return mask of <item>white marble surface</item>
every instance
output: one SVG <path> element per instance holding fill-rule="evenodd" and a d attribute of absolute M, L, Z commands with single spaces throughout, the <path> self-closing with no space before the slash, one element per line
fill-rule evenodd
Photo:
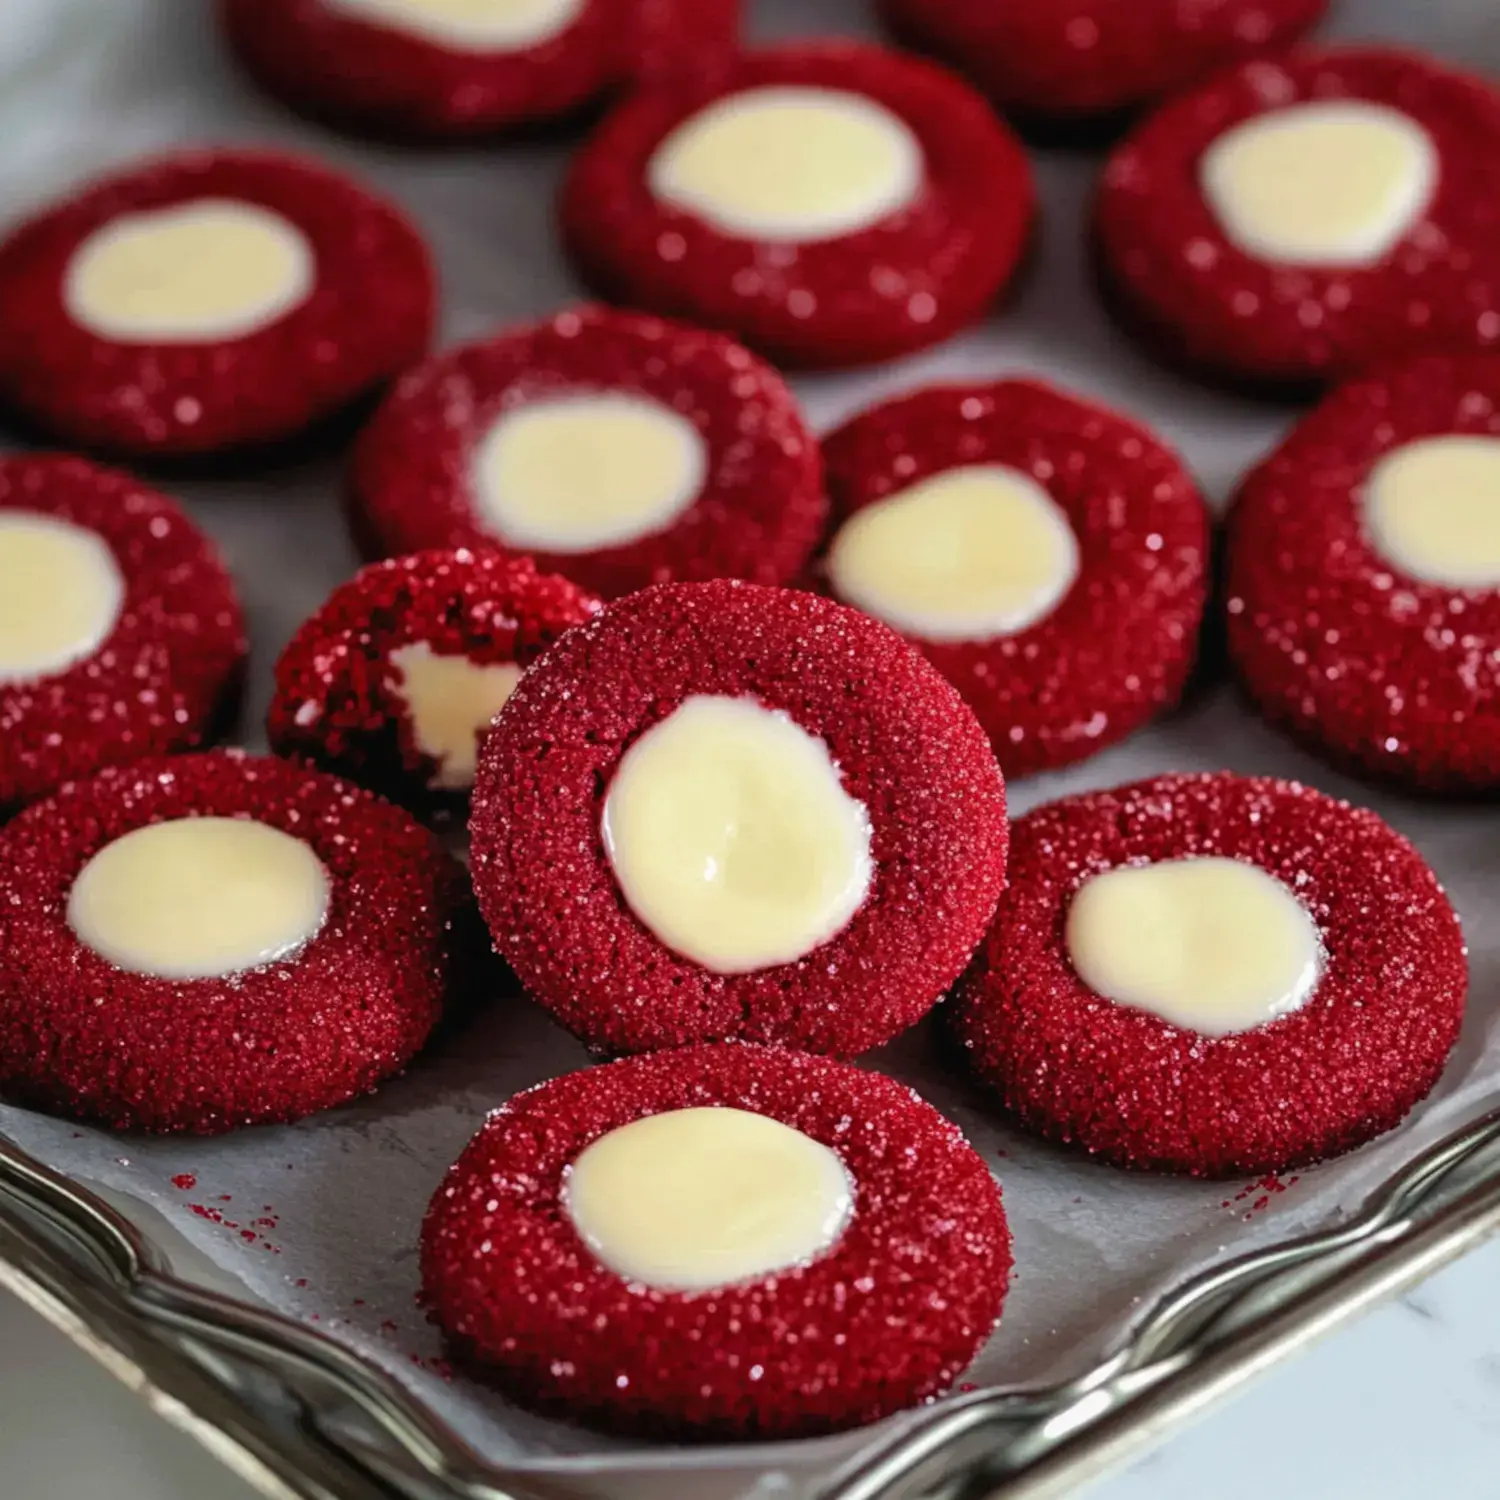
<path fill-rule="evenodd" d="M 1089 1487 L 1084 1500 L 1396 1500 L 1485 1500 L 1500 1493 L 1500 1242 L 1496 1242 L 1275 1371 L 1120 1474 Z M 187 1438 L 162 1425 L 137 1399 L 13 1299 L 0 1293 L 0 1496 L 13 1500 L 253 1500 L 250 1491 Z"/>

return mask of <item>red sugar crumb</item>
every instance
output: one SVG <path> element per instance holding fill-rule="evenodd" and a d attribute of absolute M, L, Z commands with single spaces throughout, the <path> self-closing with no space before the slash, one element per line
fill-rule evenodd
<path fill-rule="evenodd" d="M 985 640 L 938 642 L 912 641 L 964 696 L 985 728 L 1008 778 L 1083 760 L 1134 731 L 1179 697 L 1191 667 L 1206 596 L 1210 519 L 1198 489 L 1179 457 L 1153 431 L 1122 415 L 1041 383 L 1011 380 L 984 384 L 930 386 L 881 403 L 856 416 L 823 440 L 834 532 L 854 513 L 934 474 L 961 465 L 1000 463 L 1033 476 L 1063 511 L 1079 542 L 1079 578 L 1054 610 L 1022 632 Z"/>
<path fill-rule="evenodd" d="M 211 1207 L 199 1204 L 188 1204 L 190 1212 L 204 1219 L 217 1224 L 222 1224 L 223 1218 L 221 1211 Z"/>
<path fill-rule="evenodd" d="M 1489 82 L 1408 51 L 1348 48 L 1300 51 L 1278 59 L 1247 62 L 1173 98 L 1135 129 L 1105 166 L 1095 207 L 1095 242 L 1108 300 L 1123 323 L 1171 361 L 1232 383 L 1295 388 L 1326 382 L 1426 348 L 1472 349 L 1500 343 L 1500 99 Z M 1253 256 L 1230 242 L 1204 195 L 1199 164 L 1212 141 L 1238 124 L 1287 105 L 1339 98 L 1361 99 L 1396 108 L 1426 130 L 1439 156 L 1438 187 L 1417 228 L 1391 253 L 1370 266 L 1288 266 Z"/>
<path fill-rule="evenodd" d="M 404 375 L 361 435 L 354 454 L 350 503 L 355 531 L 366 551 L 396 554 L 438 548 L 508 545 L 476 512 L 471 474 L 475 451 L 500 413 L 528 400 L 589 390 L 623 392 L 651 399 L 691 421 L 707 450 L 704 480 L 695 500 L 665 528 L 635 540 L 589 552 L 547 553 L 525 546 L 543 572 L 562 574 L 604 597 L 614 597 L 659 582 L 733 576 L 769 584 L 787 583 L 802 571 L 826 518 L 818 445 L 783 377 L 729 337 L 638 313 L 585 305 L 563 311 L 548 320 L 443 353 Z"/>
<path fill-rule="evenodd" d="M 882 0 L 879 7 L 886 22 L 904 42 L 963 71 L 1001 107 L 1026 117 L 1075 121 L 1115 113 L 1171 93 L 1218 68 L 1248 56 L 1284 48 L 1315 23 L 1328 7 L 1328 0 L 1221 0 L 1184 4 L 1182 0 L 1134 0 L 1127 6 L 1112 0 L 1008 0 L 1001 6 L 986 0 Z"/>
<path fill-rule="evenodd" d="M 274 1217 L 261 1217 L 252 1221 L 253 1225 L 259 1228 L 275 1228 L 278 1223 L 278 1219 Z"/>
<path fill-rule="evenodd" d="M 295 1286 L 300 1289 L 304 1289 L 308 1286 L 308 1282 L 306 1278 L 298 1278 L 294 1283 Z"/>
<path fill-rule="evenodd" d="M 165 156 L 103 179 L 20 225 L 0 246 L 0 398 L 68 442 L 130 454 L 200 454 L 283 439 L 352 402 L 422 356 L 433 322 L 435 293 L 428 253 L 414 226 L 399 210 L 314 160 L 257 150 L 196 150 Z M 238 337 L 208 342 L 116 342 L 85 329 L 63 305 L 64 268 L 87 237 L 121 214 L 159 209 L 207 197 L 257 204 L 290 221 L 312 242 L 317 280 L 305 300 L 268 325 Z"/>
<path fill-rule="evenodd" d="M 942 341 L 988 311 L 1022 259 L 1034 215 L 1034 190 L 1025 154 L 983 99 L 952 73 L 916 58 L 849 40 L 784 46 L 747 52 L 720 73 L 688 75 L 635 92 L 603 122 L 572 162 L 558 207 L 565 246 L 581 274 L 603 297 L 735 333 L 782 365 L 831 366 L 882 360 Z M 923 146 L 926 180 L 914 201 L 865 228 L 823 240 L 803 241 L 780 256 L 781 247 L 739 237 L 656 197 L 648 185 L 648 162 L 664 138 L 681 122 L 729 93 L 764 86 L 801 86 L 848 91 L 869 97 L 902 119 Z"/>
<path fill-rule="evenodd" d="M 568 633 L 525 677 L 486 741 L 476 783 L 471 831 L 473 883 L 497 946 L 536 1000 L 591 1046 L 624 1053 L 719 1039 L 771 1042 L 852 1056 L 891 1038 L 926 1013 L 960 972 L 986 927 L 1005 877 L 1004 783 L 982 730 L 951 686 L 911 647 L 877 621 L 813 594 L 728 582 L 659 586 L 615 602 L 591 623 Z M 798 962 L 738 975 L 715 974 L 671 951 L 636 919 L 622 900 L 599 835 L 603 793 L 625 747 L 692 694 L 744 695 L 789 714 L 803 729 L 824 739 L 849 791 L 870 813 L 875 871 L 869 895 L 844 930 Z"/>
<path fill-rule="evenodd" d="M 1409 577 L 1375 549 L 1364 523 L 1363 493 L 1369 473 L 1384 456 L 1417 439 L 1448 434 L 1500 437 L 1500 355 L 1433 355 L 1395 366 L 1332 392 L 1244 481 L 1229 516 L 1226 583 L 1228 643 L 1241 680 L 1268 721 L 1334 762 L 1368 776 L 1442 793 L 1474 793 L 1500 787 L 1500 592 L 1453 589 Z"/>
<path fill-rule="evenodd" d="M 1055 1139 L 1074 1142 L 1118 1165 L 1215 1177 L 1270 1173 L 1344 1152 L 1391 1128 L 1434 1086 L 1458 1034 L 1468 981 L 1459 922 L 1436 879 L 1417 851 L 1375 815 L 1294 783 L 1221 774 L 1164 776 L 1116 789 L 1065 798 L 1029 813 L 1012 827 L 1011 881 L 989 937 L 955 997 L 950 1018 L 976 1072 L 1025 1123 Z M 1217 1038 L 1177 1027 L 1143 1010 L 1110 1002 L 1087 989 L 1068 961 L 1065 915 L 1078 886 L 1097 873 L 1128 863 L 1206 855 L 1245 859 L 1280 879 L 1297 895 L 1319 925 L 1326 960 L 1318 986 L 1304 1007 L 1254 1030 Z"/>
<path fill-rule="evenodd" d="M 237 703 L 247 646 L 242 615 L 232 581 L 214 545 L 172 501 L 126 474 L 70 457 L 43 455 L 0 458 L 0 515 L 16 510 L 42 513 L 90 530 L 105 541 L 124 579 L 125 592 L 118 620 L 98 651 L 60 672 L 27 681 L 0 681 L 0 823 L 18 806 L 108 764 L 194 749 L 214 737 Z"/>
<path fill-rule="evenodd" d="M 107 770 L 30 807 L 0 831 L 0 1085 L 18 1101 L 122 1129 L 213 1134 L 255 1122 L 292 1120 L 366 1092 L 407 1064 L 438 1020 L 455 960 L 452 930 L 465 893 L 458 864 L 409 815 L 339 780 L 269 758 L 213 751 Z M 306 946 L 285 961 L 227 977 L 178 982 L 122 971 L 81 943 L 66 922 L 67 895 L 83 866 L 104 844 L 153 821 L 202 814 L 250 816 L 306 840 L 328 871 L 331 903 L 323 927 Z"/>
<path fill-rule="evenodd" d="M 431 787 L 439 765 L 419 749 L 392 652 L 420 641 L 440 655 L 461 655 L 479 664 L 514 662 L 527 667 L 565 630 L 592 617 L 599 603 L 564 578 L 538 573 L 530 558 L 509 556 L 492 548 L 421 553 L 371 565 L 334 591 L 325 604 L 300 627 L 275 665 L 275 691 L 267 718 L 268 741 L 276 753 L 345 777 L 401 802 L 421 807 L 445 796 Z"/>
<path fill-rule="evenodd" d="M 190 1190 L 197 1185 L 197 1177 L 191 1173 L 181 1173 L 170 1179 L 173 1186 L 184 1191 Z"/>
<path fill-rule="evenodd" d="M 958 1129 L 909 1089 L 882 1075 L 795 1052 L 741 1045 L 662 1052 L 568 1075 L 516 1096 L 488 1119 L 432 1199 L 422 1233 L 423 1288 L 455 1351 L 473 1360 L 516 1401 L 598 1425 L 639 1433 L 770 1438 L 801 1436 L 875 1420 L 947 1389 L 985 1341 L 1000 1311 L 1010 1267 L 1009 1237 L 996 1183 Z M 745 1108 L 780 1120 L 838 1151 L 856 1187 L 856 1212 L 834 1248 L 805 1267 L 694 1296 L 631 1286 L 592 1257 L 560 1205 L 564 1170 L 590 1142 L 626 1123 L 661 1111 L 713 1105 Z"/>

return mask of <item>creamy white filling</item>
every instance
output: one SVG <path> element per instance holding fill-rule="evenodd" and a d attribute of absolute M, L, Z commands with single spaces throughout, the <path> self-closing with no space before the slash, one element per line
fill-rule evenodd
<path fill-rule="evenodd" d="M 853 1213 L 854 1187 L 838 1155 L 821 1143 L 774 1119 L 733 1107 L 685 1108 L 650 1116 L 611 1131 L 584 1150 L 568 1171 L 563 1205 L 582 1239 L 604 1264 L 628 1280 L 667 1290 L 700 1291 L 756 1279 L 811 1261 L 834 1246 Z"/>
<path fill-rule="evenodd" d="M 684 120 L 659 144 L 648 165 L 647 180 L 654 196 L 728 233 L 746 239 L 789 242 L 826 240 L 871 227 L 909 205 L 921 190 L 925 169 L 922 147 L 906 122 L 873 99 L 857 93 L 802 86 L 767 86 L 730 94 Z"/>
<path fill-rule="evenodd" d="M 695 695 L 641 736 L 622 757 L 606 796 L 603 837 L 616 879 L 635 915 L 670 948 L 717 973 L 742 973 L 796 961 L 842 931 L 863 901 L 872 876 L 871 829 L 866 808 L 849 795 L 825 744 L 782 713 L 745 698 Z"/>

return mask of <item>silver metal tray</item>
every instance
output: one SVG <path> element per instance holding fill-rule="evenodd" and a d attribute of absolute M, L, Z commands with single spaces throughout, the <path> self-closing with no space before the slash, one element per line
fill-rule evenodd
<path fill-rule="evenodd" d="M 586 1061 L 577 1047 L 516 998 L 502 996 L 373 1098 L 296 1125 L 202 1142 L 122 1138 L 0 1105 L 0 1279 L 272 1495 L 557 1500 L 876 1500 L 1057 1495 L 1308 1340 L 1500 1230 L 1500 809 L 1413 803 L 1358 787 L 1282 744 L 1218 683 L 1158 727 L 1074 770 L 1012 786 L 1016 811 L 1062 793 L 1166 769 L 1212 767 L 1293 775 L 1377 808 L 1427 853 L 1465 918 L 1474 989 L 1464 1035 L 1438 1091 L 1398 1131 L 1338 1162 L 1292 1177 L 1226 1185 L 1124 1175 L 1027 1138 L 937 1064 L 924 1027 L 866 1061 L 909 1080 L 962 1126 L 1000 1175 L 1017 1240 L 1018 1275 L 1003 1324 L 957 1395 L 862 1432 L 797 1444 L 663 1449 L 623 1443 L 523 1414 L 442 1367 L 440 1342 L 413 1305 L 415 1233 L 426 1197 L 485 1111 L 521 1085 Z M 319 153 L 374 180 L 411 209 L 433 240 L 445 282 L 448 340 L 544 313 L 578 295 L 552 243 L 551 198 L 566 143 L 440 153 L 369 148 L 288 120 L 236 80 L 214 39 L 209 8 L 156 0 L 35 0 L 0 17 L 0 198 L 8 215 L 114 162 L 186 141 L 273 140 Z M 1089 291 L 1081 222 L 1096 159 L 1038 156 L 1045 222 L 1037 263 L 1015 308 L 942 348 L 878 370 L 796 382 L 819 430 L 883 394 L 930 380 L 1029 371 L 1069 384 L 1153 421 L 1186 455 L 1216 500 L 1293 415 L 1203 392 L 1151 367 L 1106 324 Z M 292 629 L 356 563 L 338 517 L 336 452 L 253 472 L 165 482 L 220 540 L 243 587 L 255 641 L 247 741 L 253 742 L 273 658 Z M 1500 34 L 1485 0 L 1344 0 L 1337 31 L 1413 41 L 1477 66 L 1500 61 Z M 859 0 L 765 0 L 753 8 L 758 34 L 870 31 Z"/>

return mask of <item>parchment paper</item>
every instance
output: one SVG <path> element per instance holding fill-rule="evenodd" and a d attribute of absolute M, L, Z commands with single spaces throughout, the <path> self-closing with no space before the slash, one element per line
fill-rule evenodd
<path fill-rule="evenodd" d="M 662 1453 L 522 1414 L 442 1366 L 439 1339 L 416 1308 L 416 1228 L 441 1174 L 490 1109 L 520 1087 L 587 1062 L 583 1050 L 518 997 L 502 995 L 372 1098 L 287 1128 L 253 1129 L 213 1142 L 124 1138 L 0 1106 L 0 1129 L 41 1160 L 156 1211 L 249 1296 L 322 1328 L 389 1367 L 496 1462 L 551 1474 L 567 1493 L 659 1496 Z M 1401 1130 L 1350 1157 L 1286 1181 L 1217 1185 L 1126 1176 L 1037 1143 L 995 1118 L 969 1086 L 939 1069 L 926 1027 L 864 1061 L 902 1076 L 961 1125 L 1001 1178 L 1015 1237 L 1017 1276 L 1002 1326 L 968 1377 L 976 1385 L 1029 1383 L 1073 1374 L 1089 1365 L 1140 1304 L 1209 1260 L 1328 1222 L 1419 1150 L 1500 1096 L 1496 985 L 1500 972 L 1500 811 L 1380 796 L 1325 769 L 1264 730 L 1220 684 L 1168 721 L 1075 770 L 1011 785 L 1015 812 L 1063 793 L 1168 769 L 1219 768 L 1290 775 L 1375 807 L 1419 845 L 1442 877 L 1465 920 L 1474 982 L 1468 1025 L 1440 1090 Z M 350 166 L 382 185 L 414 213 L 437 249 L 444 284 L 449 341 L 545 313 L 579 295 L 553 245 L 551 199 L 568 143 L 420 152 L 363 146 L 294 122 L 235 78 L 213 35 L 211 7 L 172 0 L 31 0 L 0 15 L 0 213 L 10 216 L 103 168 L 164 146 L 211 141 L 285 142 Z M 938 349 L 878 370 L 796 382 L 819 431 L 882 395 L 929 380 L 1037 371 L 1143 416 L 1181 448 L 1216 501 L 1294 414 L 1205 392 L 1156 370 L 1106 323 L 1087 285 L 1081 217 L 1098 158 L 1042 153 L 1043 242 L 1021 298 L 1006 314 Z M 335 503 L 340 459 L 334 454 L 242 475 L 166 483 L 222 543 L 245 595 L 253 630 L 253 691 L 241 738 L 255 745 L 273 659 L 292 630 L 356 564 Z M 818 1474 L 885 1433 L 868 1432 L 807 1444 L 672 1453 L 694 1496 L 805 1495 Z M 1500 23 L 1485 0 L 1346 0 L 1335 33 L 1404 38 L 1478 66 L 1500 62 Z M 858 0 L 768 0 L 754 9 L 758 34 L 872 31 Z"/>

